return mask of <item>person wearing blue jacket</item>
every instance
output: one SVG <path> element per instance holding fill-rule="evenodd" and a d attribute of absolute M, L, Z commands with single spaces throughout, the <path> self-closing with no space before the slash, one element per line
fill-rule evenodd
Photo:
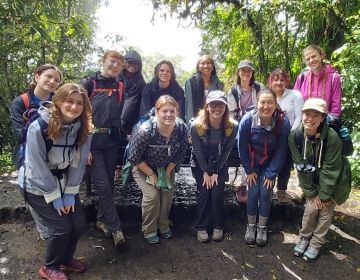
<path fill-rule="evenodd" d="M 247 210 L 248 222 L 245 238 L 245 242 L 250 245 L 266 246 L 267 240 L 267 223 L 270 211 L 271 203 L 271 193 L 275 184 L 275 180 L 284 163 L 288 149 L 287 139 L 290 129 L 290 125 L 289 121 L 282 111 L 276 100 L 276 96 L 273 91 L 267 89 L 259 91 L 257 102 L 256 109 L 247 113 L 242 119 L 239 126 L 238 145 L 239 150 L 247 178 L 247 182 L 249 186 L 248 199 L 246 205 Z M 259 216 L 257 225 L 257 216 Z"/>
<path fill-rule="evenodd" d="M 74 253 L 79 239 L 86 228 L 86 223 L 78 193 L 90 151 L 92 127 L 91 114 L 91 106 L 85 89 L 77 84 L 63 84 L 58 90 L 52 99 L 53 103 L 47 102 L 48 107 L 42 106 L 38 109 L 39 118 L 32 122 L 28 128 L 24 163 L 19 170 L 18 182 L 22 193 L 25 199 L 43 219 L 49 231 L 49 237 L 46 244 L 46 252 L 44 262 L 41 266 L 38 273 L 41 278 L 51 280 L 68 279 L 63 271 L 78 272 L 86 271 L 86 265 L 82 262 L 73 258 Z M 47 126 L 44 131 L 44 122 Z M 46 138 L 43 136 L 46 130 Z M 51 140 L 52 144 L 46 144 Z"/>

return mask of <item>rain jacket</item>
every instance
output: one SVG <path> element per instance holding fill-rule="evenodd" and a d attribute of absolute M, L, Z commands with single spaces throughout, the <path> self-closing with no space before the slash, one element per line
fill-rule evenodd
<path fill-rule="evenodd" d="M 19 170 L 18 182 L 21 188 L 32 194 L 44 196 L 47 203 L 49 203 L 65 194 L 77 194 L 84 174 L 86 161 L 90 150 L 91 140 L 90 135 L 84 145 L 80 147 L 75 147 L 77 133 L 81 125 L 79 119 L 73 123 L 63 126 L 63 131 L 61 137 L 55 140 L 50 150 L 46 153 L 46 147 L 39 122 L 37 120 L 29 125 L 26 145 L 24 165 Z M 40 107 L 39 112 L 40 117 L 48 124 L 50 116 L 49 110 L 44 107 Z M 62 176 L 55 176 L 56 172 Z"/>
<path fill-rule="evenodd" d="M 320 75 L 315 75 L 310 71 L 306 71 L 301 73 L 297 78 L 293 89 L 300 91 L 305 101 L 306 100 L 311 97 L 315 97 L 322 98 L 326 101 L 327 105 L 328 113 L 336 117 L 339 117 L 341 113 L 341 100 L 342 96 L 341 81 L 341 77 L 337 70 L 329 64 L 324 64 L 322 71 Z M 312 80 L 313 88 L 311 95 L 310 94 L 309 86 L 310 80 Z M 326 80 L 324 82 L 321 76 L 325 77 Z"/>
<path fill-rule="evenodd" d="M 135 50 L 131 50 L 125 54 L 125 60 L 132 60 L 137 62 L 140 66 L 138 71 L 135 75 L 131 77 L 127 77 L 125 68 L 120 75 L 122 80 L 124 81 L 125 89 L 125 98 L 124 105 L 121 116 L 121 125 L 122 129 L 126 135 L 130 134 L 133 126 L 139 120 L 140 114 L 140 109 L 141 97 L 143 89 L 146 83 L 143 77 L 142 72 L 142 61 L 140 56 Z"/>
<path fill-rule="evenodd" d="M 297 172 L 300 185 L 306 197 L 314 197 L 318 195 L 321 200 L 325 202 L 333 200 L 338 204 L 342 204 L 349 196 L 351 184 L 351 175 L 350 166 L 346 158 L 341 155 L 341 140 L 337 134 L 333 129 L 329 128 L 328 124 L 324 121 L 319 130 L 320 138 L 309 140 L 304 134 L 304 128 L 302 124 L 289 134 L 289 145 L 294 163 L 298 164 L 302 163 L 306 164 L 310 164 L 316 167 L 316 171 L 311 173 Z M 300 151 L 295 141 L 295 132 L 301 134 L 303 141 L 303 151 Z"/>

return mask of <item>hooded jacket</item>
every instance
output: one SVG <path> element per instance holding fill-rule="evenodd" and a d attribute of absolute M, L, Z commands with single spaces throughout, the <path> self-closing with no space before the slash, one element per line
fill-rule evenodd
<path fill-rule="evenodd" d="M 261 125 L 259 115 L 256 109 L 245 114 L 240 123 L 238 139 L 238 147 L 240 155 L 246 174 L 250 174 L 255 172 L 259 174 L 260 170 L 264 168 L 266 169 L 264 174 L 266 178 L 273 180 L 275 179 L 282 167 L 285 161 L 288 150 L 287 140 L 290 129 L 289 119 L 285 116 L 281 117 L 277 112 L 272 118 L 272 124 L 267 127 Z"/>
<path fill-rule="evenodd" d="M 42 131 L 38 121 L 36 120 L 29 126 L 26 145 L 24 165 L 19 170 L 18 182 L 21 188 L 32 194 L 44 196 L 47 203 L 49 203 L 65 194 L 77 194 L 85 171 L 85 163 L 90 150 L 91 136 L 89 136 L 85 144 L 79 147 L 75 147 L 77 133 L 81 126 L 80 121 L 76 121 L 72 124 L 64 125 L 61 137 L 54 140 L 51 148 L 47 153 Z M 39 116 L 48 124 L 50 116 L 48 109 L 44 107 L 39 107 Z M 53 175 L 54 169 L 65 170 L 65 176 L 57 177 Z"/>
<path fill-rule="evenodd" d="M 149 111 L 154 107 L 157 100 L 160 96 L 167 94 L 173 97 L 177 102 L 179 106 L 180 110 L 180 117 L 183 118 L 184 116 L 185 105 L 184 94 L 184 90 L 180 86 L 176 80 L 172 79 L 168 87 L 166 88 L 160 88 L 159 83 L 159 79 L 155 77 L 152 81 L 145 86 L 142 93 L 140 111 L 140 115 L 143 115 Z"/>
<path fill-rule="evenodd" d="M 200 73 L 196 73 L 187 80 L 185 84 L 185 106 L 186 110 L 185 114 L 186 122 L 189 123 L 192 118 L 197 116 L 199 110 L 203 108 L 205 104 L 204 83 L 202 77 Z M 216 75 L 212 75 L 210 80 L 209 89 L 208 87 L 209 92 L 215 90 L 223 90 L 224 86 L 222 82 L 218 78 Z"/>
<path fill-rule="evenodd" d="M 310 71 L 306 71 L 301 73 L 297 78 L 293 89 L 300 91 L 305 101 L 311 97 L 315 97 L 322 98 L 326 101 L 327 105 L 328 113 L 336 117 L 339 117 L 341 113 L 341 100 L 342 96 L 341 83 L 341 76 L 334 67 L 329 64 L 324 64 L 323 66 L 321 75 L 315 75 Z M 310 87 L 309 89 L 310 80 L 313 88 L 310 95 Z M 325 77 L 325 80 L 322 79 Z"/>
<path fill-rule="evenodd" d="M 306 197 L 314 197 L 318 195 L 322 201 L 328 201 L 333 200 L 338 204 L 342 204 L 348 197 L 350 190 L 351 175 L 347 159 L 341 155 L 341 140 L 337 134 L 333 129 L 329 128 L 328 124 L 324 121 L 319 130 L 320 138 L 311 140 L 305 135 L 302 123 L 293 131 L 289 135 L 288 141 L 294 163 L 298 164 L 302 163 L 306 164 L 310 164 L 316 167 L 316 171 L 311 173 L 297 172 L 299 183 Z M 303 138 L 303 151 L 300 151 L 295 142 L 295 134 L 297 130 Z"/>
<path fill-rule="evenodd" d="M 121 126 L 125 134 L 130 134 L 131 130 L 134 125 L 138 120 L 140 115 L 140 107 L 142 90 L 146 84 L 142 74 L 142 61 L 140 55 L 135 50 L 131 50 L 125 54 L 125 60 L 132 60 L 139 64 L 139 70 L 133 77 L 127 77 L 125 68 L 120 75 L 122 80 L 124 81 L 125 89 L 125 98 L 124 105 L 121 116 Z"/>

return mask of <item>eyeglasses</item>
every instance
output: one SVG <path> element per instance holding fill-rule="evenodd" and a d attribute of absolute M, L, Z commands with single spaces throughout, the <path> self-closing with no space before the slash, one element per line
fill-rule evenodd
<path fill-rule="evenodd" d="M 215 102 L 211 102 L 210 101 L 209 106 L 213 108 L 219 107 L 217 108 L 225 108 L 226 105 L 222 102 L 218 102 L 216 101 Z"/>

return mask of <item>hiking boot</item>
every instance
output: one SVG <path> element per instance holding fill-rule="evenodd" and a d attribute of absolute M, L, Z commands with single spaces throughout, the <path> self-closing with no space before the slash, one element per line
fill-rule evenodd
<path fill-rule="evenodd" d="M 254 224 L 248 224 L 247 227 L 245 236 L 245 240 L 246 244 L 250 245 L 254 245 L 255 244 L 256 236 L 256 225 Z"/>
<path fill-rule="evenodd" d="M 62 271 L 69 272 L 82 273 L 86 271 L 87 269 L 87 267 L 85 263 L 75 259 L 72 259 L 68 264 L 64 264 L 60 266 L 60 270 Z"/>
<path fill-rule="evenodd" d="M 309 246 L 303 255 L 303 259 L 308 262 L 311 262 L 316 260 L 319 254 L 320 250 Z"/>
<path fill-rule="evenodd" d="M 156 244 L 160 243 L 160 239 L 158 235 L 154 235 L 154 236 L 147 237 L 145 238 L 148 243 L 152 244 Z"/>
<path fill-rule="evenodd" d="M 241 186 L 240 186 L 236 192 L 236 197 L 238 202 L 241 203 L 246 203 L 247 201 L 247 186 L 243 185 Z"/>
<path fill-rule="evenodd" d="M 291 203 L 291 196 L 284 190 L 278 190 L 276 194 L 277 199 L 279 203 L 286 204 Z"/>
<path fill-rule="evenodd" d="M 218 242 L 219 242 L 223 240 L 223 229 L 214 229 L 213 231 L 212 240 Z"/>
<path fill-rule="evenodd" d="M 173 235 L 171 230 L 169 228 L 169 230 L 163 233 L 161 233 L 161 236 L 165 239 L 171 239 Z"/>
<path fill-rule="evenodd" d="M 267 243 L 267 226 L 262 226 L 258 225 L 257 229 L 256 244 L 258 246 L 265 246 Z"/>
<path fill-rule="evenodd" d="M 41 265 L 41 266 L 38 272 L 39 277 L 43 279 L 52 280 L 69 280 L 69 278 L 60 270 L 53 270 L 48 268 L 44 265 Z"/>
<path fill-rule="evenodd" d="M 117 231 L 112 233 L 113 238 L 115 246 L 118 247 L 124 244 L 126 241 L 122 231 L 120 230 Z"/>
<path fill-rule="evenodd" d="M 294 248 L 293 251 L 294 255 L 300 257 L 303 255 L 307 248 L 309 244 L 309 240 L 303 237 L 302 236 L 300 240 Z"/>
<path fill-rule="evenodd" d="M 205 243 L 209 241 L 209 238 L 207 230 L 201 230 L 197 231 L 197 238 L 200 242 Z"/>
<path fill-rule="evenodd" d="M 97 220 L 95 227 L 96 225 L 96 228 L 102 231 L 107 238 L 113 237 L 112 236 L 111 232 L 107 229 L 107 228 L 105 224 L 105 223 L 98 221 Z"/>

